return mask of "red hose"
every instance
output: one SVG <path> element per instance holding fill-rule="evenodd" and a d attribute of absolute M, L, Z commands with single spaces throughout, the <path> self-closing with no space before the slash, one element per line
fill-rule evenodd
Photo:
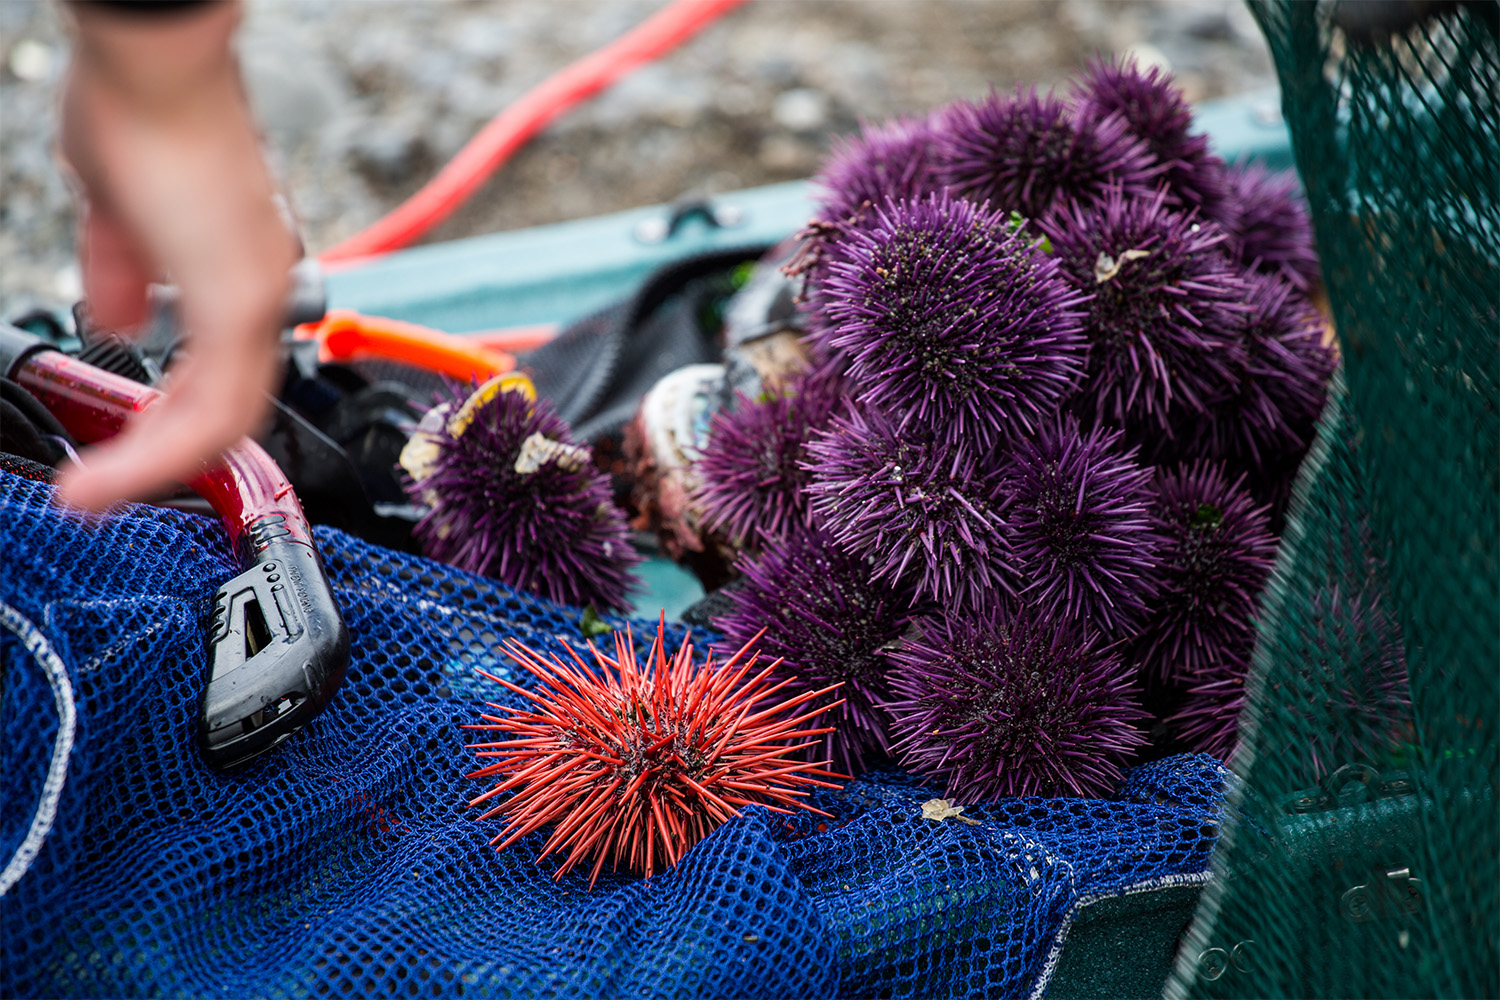
<path fill-rule="evenodd" d="M 319 255 L 323 264 L 384 253 L 409 245 L 453 213 L 525 142 L 565 111 L 607 87 L 634 68 L 672 49 L 745 0 L 676 0 L 625 35 L 553 75 L 495 117 L 434 178 L 401 205 L 369 227 Z"/>
<path fill-rule="evenodd" d="M 35 396 L 82 443 L 94 443 L 114 437 L 135 415 L 157 402 L 162 392 L 56 351 L 48 350 L 29 355 L 11 377 Z M 288 478 L 265 451 L 252 440 L 246 437 L 211 464 L 204 464 L 187 485 L 211 503 L 225 526 L 233 549 L 256 524 L 275 518 L 287 537 L 311 547 L 313 543 L 310 528 Z"/>

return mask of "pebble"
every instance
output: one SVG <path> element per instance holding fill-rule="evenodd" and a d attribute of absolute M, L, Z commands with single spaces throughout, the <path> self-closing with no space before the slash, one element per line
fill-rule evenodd
<path fill-rule="evenodd" d="M 829 119 L 829 101 L 827 95 L 809 88 L 796 88 L 777 95 L 772 106 L 772 118 L 778 125 L 795 132 L 815 132 Z"/>
<path fill-rule="evenodd" d="M 53 49 L 49 46 L 33 39 L 23 39 L 12 47 L 7 64 L 10 71 L 18 80 L 34 83 L 48 79 L 52 74 L 56 61 Z"/>
<path fill-rule="evenodd" d="M 425 139 L 413 119 L 403 116 L 385 119 L 375 123 L 355 138 L 349 149 L 350 158 L 354 165 L 374 181 L 388 185 L 397 185 L 414 178 L 417 168 L 428 159 L 428 150 Z"/>

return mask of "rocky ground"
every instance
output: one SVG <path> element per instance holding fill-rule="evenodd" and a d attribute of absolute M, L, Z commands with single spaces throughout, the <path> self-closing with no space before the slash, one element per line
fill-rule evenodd
<path fill-rule="evenodd" d="M 437 240 L 529 226 L 665 201 L 690 192 L 705 194 L 808 176 L 816 169 L 831 136 L 886 117 L 1021 84 L 1059 86 L 1094 53 L 1126 53 L 1170 67 L 1190 99 L 1201 100 L 1268 86 L 1274 80 L 1264 42 L 1239 0 L 862 0 L 752 0 L 679 49 L 555 124 L 504 167 L 465 209 L 430 236 Z M 474 2 L 370 2 L 366 0 L 251 0 L 241 42 L 247 79 L 311 251 L 358 231 L 413 191 L 493 115 L 551 72 L 616 37 L 660 7 L 660 0 L 478 0 Z M 66 61 L 67 41 L 58 0 L 0 0 L 0 316 L 34 304 L 65 304 L 79 293 L 71 254 L 71 206 L 50 154 L 53 103 Z"/>

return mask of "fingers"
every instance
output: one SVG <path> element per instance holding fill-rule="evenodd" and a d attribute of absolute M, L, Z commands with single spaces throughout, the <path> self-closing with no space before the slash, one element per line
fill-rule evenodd
<path fill-rule="evenodd" d="M 217 219 L 220 223 L 180 244 L 173 271 L 180 281 L 179 318 L 186 337 L 186 353 L 174 365 L 162 399 L 133 419 L 115 440 L 83 453 L 83 464 L 70 467 L 59 479 L 60 498 L 68 504 L 97 511 L 120 499 L 147 499 L 161 494 L 175 483 L 186 482 L 244 436 L 254 432 L 270 407 L 266 393 L 274 388 L 280 364 L 279 336 L 297 244 L 270 198 L 257 197 L 258 186 L 226 184 L 197 198 L 198 219 Z M 117 326 L 103 315 L 122 316 L 138 300 L 144 307 L 145 273 L 134 239 L 107 213 L 92 212 L 88 261 L 100 284 L 91 289 L 90 308 L 101 325 Z M 172 217 L 157 218 L 166 227 L 178 224 Z"/>
<path fill-rule="evenodd" d="M 116 439 L 82 453 L 82 463 L 68 466 L 58 479 L 59 499 L 72 506 L 98 511 L 121 499 L 149 499 L 166 493 L 174 484 L 188 482 L 227 449 L 255 431 L 269 410 L 268 390 L 272 388 L 278 367 L 274 350 L 229 348 L 204 352 L 175 366 L 164 398 L 133 419 Z"/>
<path fill-rule="evenodd" d="M 156 214 L 151 221 L 174 237 L 157 240 L 171 248 L 172 273 L 180 282 L 179 316 L 186 339 L 186 356 L 174 366 L 163 398 L 133 420 L 116 440 L 84 453 L 82 465 L 69 468 L 58 481 L 63 502 L 96 511 L 119 499 L 150 499 L 177 482 L 189 482 L 204 466 L 259 426 L 269 407 L 266 393 L 273 388 L 280 362 L 279 334 L 297 246 L 258 172 L 242 178 L 224 177 L 218 186 L 201 186 L 191 210 L 177 205 Z M 146 274 L 136 240 L 106 212 L 90 212 L 87 265 L 92 275 L 89 304 L 96 320 L 112 329 L 144 318 Z"/>

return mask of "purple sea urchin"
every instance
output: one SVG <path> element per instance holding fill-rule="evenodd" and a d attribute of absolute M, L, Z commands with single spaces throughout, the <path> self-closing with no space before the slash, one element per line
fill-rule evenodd
<path fill-rule="evenodd" d="M 1101 427 L 1082 434 L 1076 419 L 1070 416 L 1051 420 L 1034 439 L 1019 443 L 1011 456 L 1002 482 L 1002 492 L 1010 501 L 1006 533 L 1012 548 L 1009 557 L 1019 598 L 1050 617 L 1084 621 L 1113 638 L 1122 636 L 1143 614 L 1155 587 L 1161 540 L 1149 522 L 1151 470 L 1136 465 L 1134 450 L 1123 450 L 1121 432 Z"/>
<path fill-rule="evenodd" d="M 832 759 L 841 772 L 859 774 L 871 759 L 883 756 L 889 745 L 889 718 L 882 705 L 889 700 L 887 648 L 909 624 L 909 598 L 870 580 L 866 562 L 841 552 L 824 532 L 794 532 L 783 540 L 767 540 L 760 555 L 741 559 L 742 583 L 725 591 L 734 609 L 714 622 L 726 639 L 715 648 L 732 653 L 765 628 L 766 633 L 756 646 L 764 657 L 783 659 L 777 676 L 794 679 L 788 689 L 791 693 L 842 685 L 824 701 L 843 700 L 826 719 L 837 731 L 828 734 L 816 756 Z"/>
<path fill-rule="evenodd" d="M 889 198 L 900 200 L 920 198 L 939 189 L 933 145 L 934 134 L 929 118 L 895 118 L 881 125 L 863 124 L 859 136 L 834 138 L 829 156 L 814 181 L 819 191 L 820 219 L 836 226 L 848 223 Z"/>
<path fill-rule="evenodd" d="M 947 605 L 973 605 L 995 588 L 1009 588 L 1003 572 L 1007 546 L 1004 531 L 1004 502 L 997 465 L 961 444 L 947 445 L 900 431 L 893 420 L 877 412 L 851 411 L 847 417 L 834 417 L 830 427 L 808 443 L 813 514 L 850 554 L 869 560 L 871 579 L 894 584 L 910 578 L 918 599 L 935 599 Z"/>
<path fill-rule="evenodd" d="M 1282 277 L 1305 293 L 1319 281 L 1320 269 L 1308 213 L 1302 198 L 1298 179 L 1293 171 L 1271 172 L 1260 164 L 1231 165 L 1226 174 L 1228 194 L 1214 215 L 1228 236 L 1226 251 L 1244 266 Z"/>
<path fill-rule="evenodd" d="M 1227 659 L 1196 678 L 1186 691 L 1178 711 L 1166 720 L 1165 727 L 1190 752 L 1204 752 L 1228 763 L 1239 744 L 1239 724 L 1246 702 L 1246 681 L 1249 669 L 1248 659 Z M 1238 644 L 1248 648 L 1254 644 L 1253 632 Z"/>
<path fill-rule="evenodd" d="M 1299 460 L 1311 443 L 1337 361 L 1332 349 L 1324 344 L 1324 323 L 1314 308 L 1291 285 L 1272 275 L 1252 275 L 1247 278 L 1246 312 L 1240 317 L 1241 349 L 1237 356 L 1236 390 L 1210 407 L 1210 419 L 1198 423 L 1199 432 L 1191 437 L 1190 453 L 1224 460 L 1236 468 L 1258 473 L 1278 470 Z"/>
<path fill-rule="evenodd" d="M 1171 432 L 1172 407 L 1199 414 L 1231 391 L 1239 347 L 1236 325 L 1243 310 L 1244 284 L 1221 250 L 1224 237 L 1216 226 L 1166 208 L 1164 190 L 1147 199 L 1131 199 L 1115 188 L 1096 211 L 1074 206 L 1044 225 L 1065 275 L 1078 291 L 1093 293 L 1084 327 L 1091 345 L 1088 372 L 1077 403 L 1086 418 L 1122 426 L 1137 440 L 1160 430 Z"/>
<path fill-rule="evenodd" d="M 1277 721 L 1304 772 L 1302 780 L 1311 785 L 1346 763 L 1374 763 L 1411 736 L 1412 718 L 1401 632 L 1374 591 L 1361 590 L 1349 595 L 1332 586 L 1314 594 L 1287 645 L 1275 651 L 1276 666 L 1268 680 L 1267 703 L 1276 707 Z M 1166 722 L 1187 745 L 1227 760 L 1237 743 L 1240 716 L 1245 706 L 1245 665 L 1228 659 L 1190 688 L 1180 710 Z"/>
<path fill-rule="evenodd" d="M 880 202 L 870 223 L 844 237 L 822 289 L 827 330 L 819 335 L 848 359 L 847 373 L 869 405 L 889 413 L 903 431 L 913 424 L 946 442 L 966 441 L 989 449 L 1055 411 L 1083 376 L 1088 346 L 1080 330 L 1080 295 L 1057 276 L 1057 263 L 1036 250 L 1028 236 L 1003 217 L 945 193 L 920 200 Z"/>
<path fill-rule="evenodd" d="M 888 199 L 917 199 L 942 188 L 937 176 L 933 126 L 930 118 L 898 118 L 879 126 L 863 125 L 859 137 L 834 139 L 829 158 L 815 180 L 820 202 L 819 217 L 801 234 L 802 246 L 786 270 L 806 278 L 807 327 L 814 332 L 824 328 L 822 285 L 829 262 L 838 258 L 846 235 L 871 223 L 876 208 Z"/>
<path fill-rule="evenodd" d="M 754 546 L 758 537 L 779 538 L 810 523 L 806 490 L 811 477 L 804 466 L 806 445 L 813 434 L 827 426 L 832 416 L 844 406 L 844 382 L 837 377 L 818 373 L 795 379 L 782 390 L 770 390 L 754 401 L 740 394 L 737 407 L 714 415 L 706 446 L 695 461 L 699 485 L 696 500 L 705 510 L 705 525 L 711 530 L 723 532 L 735 547 Z"/>
<path fill-rule="evenodd" d="M 1076 113 L 1084 120 L 1116 114 L 1125 121 L 1127 132 L 1144 143 L 1164 171 L 1160 178 L 1166 182 L 1170 196 L 1185 206 L 1210 210 L 1226 195 L 1225 162 L 1210 153 L 1207 135 L 1191 133 L 1193 112 L 1167 74 L 1155 66 L 1143 70 L 1131 60 L 1120 62 L 1096 61 L 1089 66 L 1081 81 Z"/>
<path fill-rule="evenodd" d="M 1292 665 L 1274 678 L 1270 698 L 1293 718 L 1294 743 L 1313 782 L 1347 763 L 1368 763 L 1411 736 L 1412 718 L 1407 667 L 1401 630 L 1375 590 L 1347 592 L 1332 586 L 1315 594 L 1297 631 L 1298 657 L 1282 660 Z"/>
<path fill-rule="evenodd" d="M 514 587 L 569 605 L 593 605 L 602 610 L 624 611 L 635 580 L 631 570 L 640 560 L 630 542 L 625 516 L 614 504 L 608 477 L 593 466 L 590 450 L 573 442 L 569 428 L 546 400 L 533 401 L 523 392 L 501 390 L 474 405 L 481 394 L 456 393 L 451 406 L 468 421 L 448 418 L 446 432 L 430 435 L 437 451 L 429 472 L 409 487 L 412 497 L 432 507 L 413 530 L 426 555 L 469 571 L 495 577 Z"/>
<path fill-rule="evenodd" d="M 987 201 L 999 212 L 1015 211 L 1027 219 L 1039 219 L 1063 204 L 1091 205 L 1101 199 L 1112 184 L 1121 186 L 1130 197 L 1148 195 L 1159 171 L 1145 145 L 1127 133 L 1125 121 L 1115 116 L 1075 118 L 1064 101 L 1049 94 L 1040 96 L 1034 88 L 1018 90 L 1014 96 L 1002 96 L 993 90 L 987 99 L 976 103 L 957 101 L 945 111 L 935 129 L 943 180 L 955 193 L 976 201 Z"/>
<path fill-rule="evenodd" d="M 1154 530 L 1165 541 L 1160 550 L 1159 591 L 1151 602 L 1148 617 L 1135 648 L 1138 665 L 1156 679 L 1196 682 L 1228 663 L 1248 663 L 1253 641 L 1253 625 L 1258 601 L 1274 560 L 1277 541 L 1269 531 L 1267 509 L 1256 506 L 1240 479 L 1231 483 L 1220 464 L 1200 462 L 1157 475 L 1150 515 Z"/>
<path fill-rule="evenodd" d="M 1139 708 L 1129 666 L 1089 628 L 1024 610 L 997 607 L 921 620 L 892 655 L 894 702 L 890 705 L 901 763 L 919 774 L 944 783 L 948 797 L 966 802 L 1027 795 L 1099 796 L 1112 790 L 1129 755 L 1146 741 L 1136 725 L 1147 714 Z"/>

